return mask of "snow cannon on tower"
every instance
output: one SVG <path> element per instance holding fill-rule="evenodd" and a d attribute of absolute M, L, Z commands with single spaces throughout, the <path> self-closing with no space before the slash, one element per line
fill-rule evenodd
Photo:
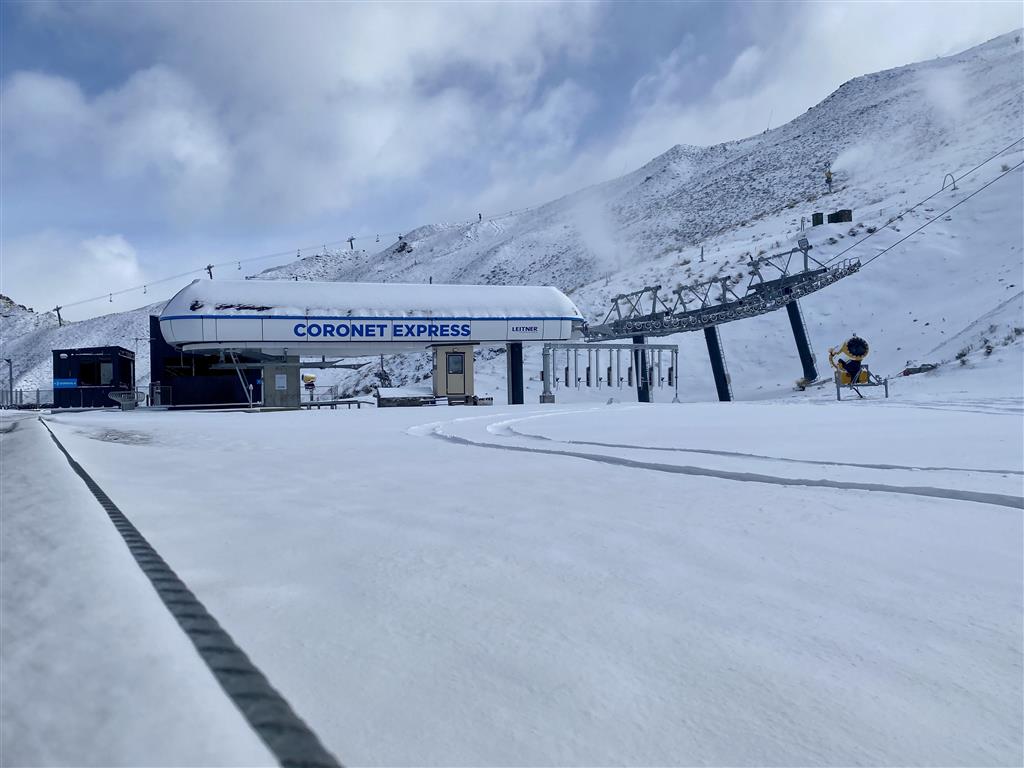
<path fill-rule="evenodd" d="M 863 363 L 870 350 L 867 341 L 854 334 L 838 348 L 829 348 L 829 363 L 835 370 L 835 379 L 837 400 L 841 400 L 841 389 L 846 388 L 851 389 L 862 399 L 864 398 L 858 388 L 865 387 L 884 386 L 885 398 L 888 398 L 888 379 L 884 379 L 871 373 L 867 365 Z M 837 359 L 840 354 L 844 356 Z"/>

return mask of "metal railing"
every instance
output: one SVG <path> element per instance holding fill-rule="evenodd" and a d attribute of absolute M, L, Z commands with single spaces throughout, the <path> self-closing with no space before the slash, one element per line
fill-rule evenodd
<path fill-rule="evenodd" d="M 151 383 L 148 389 L 148 401 L 145 405 L 156 406 L 173 406 L 173 398 L 172 387 L 169 385 L 163 385 Z"/>
<path fill-rule="evenodd" d="M 316 386 L 311 389 L 303 387 L 301 399 L 303 402 L 333 401 L 339 399 L 339 387 L 336 385 L 328 386 Z"/>
<path fill-rule="evenodd" d="M 11 390 L 7 389 L 0 390 L 0 408 L 51 408 L 54 402 L 53 389 L 26 389 Z"/>
<path fill-rule="evenodd" d="M 131 391 L 130 388 L 115 389 L 108 386 L 82 386 L 57 389 L 49 388 L 21 388 L 11 391 L 7 389 L 0 390 L 0 409 L 46 409 L 56 407 L 56 391 L 71 393 L 70 399 L 64 402 L 64 407 L 72 407 L 115 408 L 119 406 L 107 396 L 101 401 L 89 396 L 95 390 Z M 151 385 L 147 392 L 143 390 L 145 400 L 144 405 L 172 405 L 172 388 L 168 386 Z"/>

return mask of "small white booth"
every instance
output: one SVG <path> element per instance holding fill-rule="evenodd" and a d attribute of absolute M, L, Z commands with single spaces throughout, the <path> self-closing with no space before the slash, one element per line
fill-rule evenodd
<path fill-rule="evenodd" d="M 433 392 L 435 396 L 471 397 L 475 394 L 474 389 L 473 367 L 474 359 L 473 355 L 474 347 L 467 345 L 437 345 L 433 347 L 434 356 L 433 375 Z"/>

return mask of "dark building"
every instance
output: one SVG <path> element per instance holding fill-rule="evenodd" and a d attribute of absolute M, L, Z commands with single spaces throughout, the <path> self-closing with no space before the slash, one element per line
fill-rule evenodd
<path fill-rule="evenodd" d="M 161 333 L 158 316 L 150 316 L 150 340 L 151 404 L 175 407 L 188 406 L 248 404 L 248 397 L 237 371 L 232 367 L 221 367 L 224 363 L 219 353 L 187 352 L 176 349 L 165 341 Z M 251 385 L 253 402 L 259 402 L 262 398 L 261 368 L 242 368 L 242 374 L 247 386 Z"/>
<path fill-rule="evenodd" d="M 111 392 L 133 390 L 135 386 L 135 354 L 121 346 L 72 349 L 53 350 L 53 380 L 54 406 L 58 408 L 79 407 L 116 407 L 116 403 L 109 396 Z"/>

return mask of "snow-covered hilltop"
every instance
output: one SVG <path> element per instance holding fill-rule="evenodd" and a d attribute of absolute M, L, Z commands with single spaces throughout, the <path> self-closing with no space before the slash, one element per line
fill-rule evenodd
<path fill-rule="evenodd" d="M 878 204 L 881 189 L 896 185 L 941 184 L 942 172 L 963 169 L 1020 136 L 1022 103 L 1021 46 L 1012 33 L 958 55 L 861 77 L 846 83 L 824 101 L 784 126 L 744 140 L 708 147 L 678 145 L 632 173 L 518 214 L 465 224 L 424 226 L 406 234 L 403 241 L 378 252 L 341 251 L 333 255 L 310 257 L 263 273 L 262 277 L 312 279 L 460 282 L 545 282 L 570 290 L 613 273 L 648 264 L 668 252 L 687 251 L 769 217 L 843 207 L 863 208 Z M 825 165 L 831 164 L 840 194 L 823 201 Z M 897 195 L 888 202 L 898 204 L 904 197 Z"/>
<path fill-rule="evenodd" d="M 0 320 L 0 345 L 3 357 L 12 359 L 15 378 L 14 389 L 49 389 L 52 385 L 52 349 L 118 345 L 137 352 L 137 370 L 140 387 L 148 384 L 149 336 L 148 315 L 159 312 L 165 302 L 159 302 L 136 310 L 106 315 L 75 323 L 66 322 L 60 327 L 56 313 L 12 312 L 8 314 L 6 307 Z M 6 386 L 6 372 L 2 379 Z"/>
<path fill-rule="evenodd" d="M 0 294 L 0 343 L 5 344 L 9 341 L 35 331 L 57 325 L 57 319 L 55 315 L 49 312 L 40 314 L 35 312 L 34 309 L 17 303 L 7 296 Z"/>
<path fill-rule="evenodd" d="M 856 78 L 791 122 L 755 137 L 710 147 L 678 145 L 630 174 L 522 212 L 468 223 L 426 225 L 378 252 L 344 250 L 301 259 L 259 274 L 260 279 L 289 279 L 555 285 L 568 293 L 589 319 L 600 322 L 613 295 L 652 284 L 673 285 L 716 275 L 745 279 L 747 256 L 789 248 L 802 222 L 814 212 L 853 208 L 854 224 L 825 225 L 808 230 L 815 256 L 822 261 L 862 240 L 849 254 L 865 260 L 971 194 L 977 195 L 855 275 L 802 302 L 820 369 L 827 348 L 855 330 L 873 342 L 872 369 L 884 374 L 900 369 L 907 360 L 950 353 L 948 342 L 1003 305 L 1012 308 L 1022 282 L 1022 172 L 1018 168 L 982 191 L 978 189 L 1024 159 L 1024 145 L 1020 142 L 901 220 L 893 217 L 941 188 L 947 172 L 959 177 L 1021 137 L 1024 107 L 1024 48 L 1016 31 L 959 54 Z M 48 320 L 38 329 L 19 324 L 3 331 L 4 356 L 15 356 L 16 386 L 48 386 L 51 347 L 109 343 L 127 346 L 148 335 L 147 308 L 54 328 Z M 790 387 L 800 372 L 785 317 L 777 313 L 724 326 L 722 333 L 736 393 L 741 397 Z M 690 400 L 714 398 L 701 335 L 685 334 L 665 340 L 680 343 L 683 356 L 682 388 Z M 485 353 L 479 390 L 500 386 L 505 362 Z M 423 361 L 413 357 L 388 364 L 395 379 L 423 375 Z M 321 382 L 363 387 L 369 376 L 331 371 Z M 835 194 L 825 194 L 824 171 L 829 163 L 834 173 Z M 1007 317 L 1005 336 L 1024 324 Z M 141 383 L 147 372 L 144 358 L 138 365 Z"/>

